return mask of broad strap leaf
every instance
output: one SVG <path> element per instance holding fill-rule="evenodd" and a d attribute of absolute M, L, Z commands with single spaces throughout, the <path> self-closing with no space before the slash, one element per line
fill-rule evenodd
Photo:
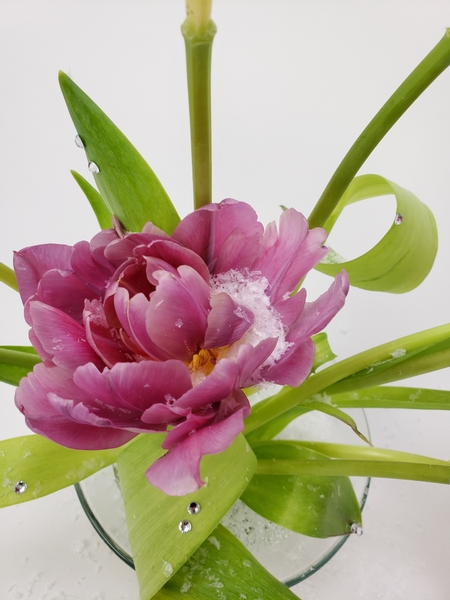
<path fill-rule="evenodd" d="M 117 461 L 122 492 L 124 500 L 130 543 L 140 588 L 141 600 L 149 600 L 187 560 L 211 533 L 248 484 L 256 467 L 256 458 L 242 435 L 238 436 L 226 450 L 218 454 L 203 457 L 201 467 L 201 477 L 208 483 L 196 492 L 183 496 L 168 496 L 148 482 L 145 475 L 148 466 L 163 454 L 161 446 L 164 435 L 155 434 L 141 436 L 121 453 Z M 181 533 L 177 527 L 184 520 L 190 520 L 193 529 L 188 533 Z M 193 502 L 200 504 L 201 509 L 198 514 L 190 515 L 187 510 L 188 505 Z"/>
<path fill-rule="evenodd" d="M 63 447 L 36 434 L 0 441 L 0 473 L 3 477 L 3 484 L 0 488 L 0 508 L 36 499 L 72 485 L 88 477 L 99 470 L 115 462 L 122 448 L 109 450 L 93 451 L 75 450 Z M 16 493 L 14 489 L 19 480 L 26 484 L 26 490 L 22 493 Z"/>

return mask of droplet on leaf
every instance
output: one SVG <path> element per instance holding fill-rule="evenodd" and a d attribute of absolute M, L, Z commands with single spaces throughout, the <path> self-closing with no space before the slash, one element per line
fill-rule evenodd
<path fill-rule="evenodd" d="M 180 532 L 182 533 L 186 533 L 190 532 L 192 528 L 192 524 L 187 520 L 183 520 L 179 523 L 178 527 Z"/>
<path fill-rule="evenodd" d="M 17 482 L 14 487 L 14 492 L 19 495 L 25 493 L 25 492 L 27 489 L 27 484 L 23 481 L 21 480 Z"/>

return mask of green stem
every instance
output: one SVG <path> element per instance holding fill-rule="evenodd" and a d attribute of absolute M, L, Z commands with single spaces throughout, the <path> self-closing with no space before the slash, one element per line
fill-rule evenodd
<path fill-rule="evenodd" d="M 0 348 L 0 364 L 4 364 L 13 366 L 30 368 L 30 370 L 37 364 L 41 362 L 41 358 L 37 354 L 33 353 L 7 349 L 3 348 Z"/>
<path fill-rule="evenodd" d="M 354 460 L 338 459 L 326 460 L 258 460 L 255 475 L 304 475 L 327 476 L 353 476 L 391 478 L 449 484 L 450 478 L 450 463 L 446 465 L 438 464 L 411 463 L 401 461 L 397 462 L 384 460 Z"/>
<path fill-rule="evenodd" d="M 0 262 L 0 281 L 4 283 L 16 291 L 20 291 L 19 290 L 16 277 L 14 271 L 10 268 L 4 264 Z"/>
<path fill-rule="evenodd" d="M 308 219 L 310 228 L 324 225 L 350 183 L 368 157 L 391 128 L 412 104 L 435 79 L 450 65 L 450 30 L 447 30 L 445 35 L 440 41 L 406 79 L 383 106 L 356 140 L 334 173 Z"/>
<path fill-rule="evenodd" d="M 330 387 L 337 382 L 376 364 L 386 361 L 393 360 L 393 355 L 400 348 L 404 350 L 406 355 L 437 344 L 450 337 L 450 323 L 401 338 L 370 349 L 352 356 L 329 367 L 318 373 L 311 376 L 298 388 L 291 388 L 286 386 L 277 394 L 254 406 L 250 415 L 246 420 L 244 434 L 250 433 L 268 422 L 273 420 L 294 407 L 299 405 L 312 396 Z M 370 383 L 366 386 L 363 384 L 359 387 L 369 387 Z"/>
<path fill-rule="evenodd" d="M 199 27 L 188 18 L 182 26 L 182 33 L 185 40 L 189 102 L 192 164 L 194 203 L 196 209 L 212 202 L 212 161 L 211 138 L 211 100 L 210 87 L 211 54 L 213 39 L 217 29 L 210 18 L 205 25 Z"/>
<path fill-rule="evenodd" d="M 393 386 L 370 387 L 361 390 L 330 395 L 332 405 L 335 405 L 341 408 L 394 408 L 411 409 L 434 410 L 450 410 L 450 391 L 420 388 L 401 387 Z"/>

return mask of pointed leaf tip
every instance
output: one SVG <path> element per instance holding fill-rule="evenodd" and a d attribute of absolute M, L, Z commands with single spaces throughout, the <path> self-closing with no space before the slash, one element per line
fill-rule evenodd
<path fill-rule="evenodd" d="M 150 221 L 168 233 L 172 233 L 180 219 L 167 194 L 155 174 L 137 150 L 99 107 L 64 73 L 60 71 L 59 76 L 60 86 L 70 114 L 78 134 L 82 139 L 89 163 L 94 163 L 96 170 L 92 169 L 100 193 L 110 212 L 115 215 L 128 231 L 141 231 L 146 222 Z"/>

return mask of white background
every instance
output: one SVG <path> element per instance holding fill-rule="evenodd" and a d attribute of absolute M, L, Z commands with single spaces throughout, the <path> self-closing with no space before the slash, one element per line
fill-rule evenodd
<path fill-rule="evenodd" d="M 447 0 L 272 0 L 215 0 L 213 16 L 218 28 L 213 55 L 214 201 L 230 196 L 253 204 L 264 223 L 278 217 L 280 203 L 308 213 L 342 156 L 379 107 L 450 26 L 450 7 Z M 57 72 L 64 69 L 101 106 L 134 143 L 155 170 L 182 216 L 191 210 L 191 191 L 188 122 L 183 43 L 178 29 L 185 15 L 182 0 L 0 0 L 0 260 L 11 265 L 11 250 L 45 242 L 72 243 L 95 235 L 97 224 L 68 170 L 73 167 L 89 178 L 84 153 L 73 145 L 75 132 L 58 89 Z M 450 71 L 439 78 L 378 147 L 361 172 L 381 174 L 412 191 L 432 208 L 439 225 L 440 249 L 434 269 L 424 285 L 404 297 L 352 290 L 346 306 L 329 329 L 332 347 L 340 357 L 449 320 L 450 85 Z M 382 598 L 447 600 L 450 596 L 450 549 L 449 488 L 440 485 L 374 480 L 364 515 L 364 536 L 351 539 L 332 562 L 294 590 L 305 600 Z M 13 600 L 121 600 L 139 597 L 133 572 L 101 544 L 82 513 L 72 488 L 0 513 L 0 597 Z M 372 410 L 369 414 L 373 440 L 378 445 L 449 459 L 450 414 Z M 334 245 L 347 258 L 368 247 L 393 220 L 394 205 L 378 202 L 349 214 L 344 235 Z M 1 289 L 1 343 L 27 343 L 27 332 L 18 295 L 6 287 Z M 13 403 L 13 387 L 1 387 L 0 438 L 28 433 Z M 450 384 L 447 370 L 423 378 L 427 387 L 448 389 Z M 330 282 L 324 276 L 312 275 L 308 288 L 312 298 Z"/>

